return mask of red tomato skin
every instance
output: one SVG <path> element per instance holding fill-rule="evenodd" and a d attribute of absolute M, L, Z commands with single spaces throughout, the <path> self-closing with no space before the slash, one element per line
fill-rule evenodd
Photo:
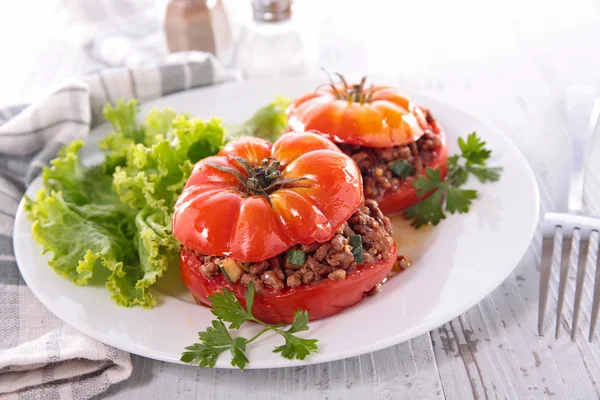
<path fill-rule="evenodd" d="M 336 85 L 336 90 L 330 85 L 324 85 L 295 99 L 288 109 L 288 123 L 293 130 L 300 131 L 308 131 L 315 130 L 320 132 L 330 140 L 340 143 L 350 143 L 370 147 L 382 148 L 406 144 L 417 140 L 422 136 L 427 125 L 425 113 L 423 109 L 407 97 L 399 93 L 394 87 L 375 85 L 372 89 L 364 86 L 362 94 L 372 91 L 371 100 L 363 103 L 337 98 L 335 90 L 341 93 L 345 93 L 345 89 L 340 85 Z"/>
<path fill-rule="evenodd" d="M 255 137 L 242 137 L 227 144 L 217 156 L 207 157 L 196 164 L 193 171 L 175 205 L 172 224 L 173 234 L 185 247 L 193 249 L 202 254 L 229 256 L 237 260 L 252 262 L 266 260 L 285 251 L 294 245 L 329 241 L 338 229 L 363 202 L 362 177 L 357 165 L 334 144 L 322 136 L 312 132 L 285 134 L 274 144 Z M 216 164 L 234 171 L 244 180 L 248 178 L 249 173 L 234 157 L 243 159 L 253 167 L 259 166 L 264 159 L 271 158 L 280 161 L 280 173 L 283 180 L 305 179 L 302 184 L 279 187 L 266 195 L 248 194 L 243 185 L 234 174 L 215 168 Z"/>
<path fill-rule="evenodd" d="M 382 196 L 378 196 L 372 199 L 378 202 L 379 207 L 384 214 L 388 215 L 400 212 L 408 208 L 431 195 L 433 191 L 423 197 L 419 197 L 416 190 L 412 184 L 414 176 L 406 179 L 396 191 L 388 191 Z M 448 169 L 448 150 L 445 141 L 444 136 L 442 136 L 442 143 L 436 150 L 438 156 L 423 169 L 422 175 L 425 175 L 425 168 L 439 169 L 442 180 L 447 175 Z"/>
<path fill-rule="evenodd" d="M 313 285 L 304 285 L 294 288 L 287 287 L 279 291 L 267 288 L 261 293 L 255 293 L 254 302 L 252 311 L 255 317 L 269 324 L 291 323 L 295 312 L 299 309 L 308 310 L 310 320 L 321 319 L 339 313 L 347 308 L 360 302 L 368 291 L 388 276 L 397 258 L 395 244 L 390 250 L 390 258 L 375 263 L 360 266 L 343 280 L 339 281 L 324 279 L 321 283 Z M 183 248 L 180 259 L 180 273 L 183 281 L 198 302 L 210 306 L 209 297 L 225 288 L 233 292 L 242 305 L 245 306 L 245 296 L 246 286 L 239 283 L 231 283 L 221 272 L 213 279 L 208 279 L 201 274 L 199 268 L 201 263 L 192 251 Z"/>
<path fill-rule="evenodd" d="M 316 132 L 337 143 L 355 144 L 367 147 L 382 148 L 406 144 L 417 141 L 428 128 L 441 137 L 442 143 L 436 150 L 438 157 L 423 168 L 423 174 L 426 168 L 439 169 L 443 179 L 448 172 L 448 153 L 444 132 L 436 119 L 427 119 L 428 111 L 400 93 L 395 88 L 375 85 L 371 102 L 361 104 L 337 98 L 333 88 L 328 84 L 295 99 L 288 111 L 288 122 L 291 130 Z M 433 193 L 419 198 L 416 190 L 412 185 L 413 177 L 405 180 L 396 191 L 389 191 L 381 196 L 373 197 L 368 195 L 364 197 L 377 201 L 382 212 L 387 215 L 398 213 L 426 198 Z M 335 89 L 344 94 L 344 88 L 338 84 Z M 370 89 L 364 87 L 363 93 Z"/>

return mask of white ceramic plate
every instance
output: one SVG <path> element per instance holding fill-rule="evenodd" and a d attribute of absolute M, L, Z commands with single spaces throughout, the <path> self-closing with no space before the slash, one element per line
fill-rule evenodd
<path fill-rule="evenodd" d="M 289 361 L 272 352 L 273 347 L 282 343 L 281 337 L 267 335 L 248 348 L 249 368 L 283 367 L 336 360 L 375 351 L 413 338 L 449 321 L 472 307 L 503 282 L 523 256 L 533 236 L 538 219 L 539 199 L 535 178 L 524 157 L 505 135 L 469 114 L 427 96 L 413 93 L 414 98 L 431 109 L 446 130 L 451 154 L 457 151 L 456 138 L 476 130 L 493 150 L 492 164 L 505 167 L 500 182 L 482 186 L 472 180 L 468 185 L 481 191 L 469 214 L 451 216 L 432 231 L 415 235 L 413 230 L 397 226 L 396 237 L 400 236 L 402 250 L 415 259 L 412 267 L 389 280 L 381 293 L 338 315 L 319 321 L 312 322 L 306 336 L 319 339 L 320 352 L 304 361 Z M 169 362 L 177 362 L 184 347 L 197 341 L 197 332 L 207 327 L 213 318 L 207 308 L 196 305 L 178 279 L 177 270 L 171 272 L 155 290 L 159 303 L 154 309 L 126 308 L 115 305 L 104 287 L 79 287 L 56 275 L 47 265 L 47 260 L 31 237 L 30 228 L 21 204 L 16 218 L 14 243 L 17 261 L 24 279 L 33 292 L 48 309 L 71 326 L 105 343 L 132 353 Z M 311 80 L 296 79 L 281 81 L 250 81 L 203 88 L 166 97 L 145 105 L 141 110 L 167 106 L 202 117 L 218 116 L 230 123 L 243 121 L 258 107 L 272 100 L 275 94 L 294 96 L 314 88 L 318 83 Z M 92 144 L 86 151 L 88 162 L 99 161 L 98 152 Z M 94 143 L 109 130 L 103 126 L 94 131 L 88 141 Z M 217 367 L 230 368 L 229 354 L 225 352 L 218 361 Z M 242 336 L 251 337 L 258 327 L 250 325 L 239 331 Z M 42 185 L 38 178 L 28 190 L 27 195 L 32 196 Z"/>

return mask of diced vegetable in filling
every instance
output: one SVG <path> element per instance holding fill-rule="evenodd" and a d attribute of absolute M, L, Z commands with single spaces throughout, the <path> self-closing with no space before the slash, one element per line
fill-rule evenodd
<path fill-rule="evenodd" d="M 427 165 L 437 157 L 436 149 L 441 145 L 441 136 L 427 129 L 424 135 L 414 143 L 386 148 L 375 148 L 346 144 L 338 144 L 341 150 L 352 158 L 360 168 L 364 183 L 365 196 L 374 198 L 384 194 L 388 191 L 395 191 L 406 178 L 420 174 Z"/>
<path fill-rule="evenodd" d="M 347 222 L 343 224 L 329 242 L 294 246 L 284 253 L 265 261 L 250 263 L 244 263 L 231 258 L 196 254 L 202 262 L 200 270 L 205 278 L 213 279 L 222 272 L 232 283 L 239 282 L 245 286 L 252 281 L 258 293 L 267 288 L 280 290 L 286 287 L 293 287 L 318 283 L 325 279 L 343 280 L 360 265 L 375 263 L 390 256 L 389 251 L 393 244 L 391 236 L 391 225 L 389 219 L 382 214 L 375 201 L 367 200 L 363 206 L 353 214 Z"/>

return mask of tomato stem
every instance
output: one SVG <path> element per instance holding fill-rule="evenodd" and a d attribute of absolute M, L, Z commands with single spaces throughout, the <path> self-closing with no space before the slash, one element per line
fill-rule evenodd
<path fill-rule="evenodd" d="M 370 102 L 373 94 L 374 89 L 374 85 L 372 84 L 371 84 L 365 95 L 361 100 L 361 105 L 364 104 L 365 101 Z"/>
<path fill-rule="evenodd" d="M 247 171 L 248 172 L 250 172 L 252 168 L 251 164 L 246 160 L 240 157 L 233 155 L 228 156 L 237 162 L 244 167 Z"/>
<path fill-rule="evenodd" d="M 335 86 L 335 85 L 333 82 L 333 80 L 330 74 L 326 69 L 322 67 L 321 69 L 327 74 L 328 78 L 330 83 L 329 83 L 337 98 L 340 99 L 344 97 L 339 93 L 339 92 Z"/>
<path fill-rule="evenodd" d="M 351 100 L 354 102 L 360 102 L 362 103 L 361 99 L 362 97 L 362 89 L 360 85 L 354 85 L 352 90 L 352 94 L 351 98 L 350 96 L 348 97 L 353 99 Z"/>
<path fill-rule="evenodd" d="M 262 160 L 260 165 L 254 167 L 246 160 L 238 156 L 231 155 L 227 156 L 234 161 L 244 169 L 247 174 L 246 177 L 233 168 L 207 161 L 208 165 L 223 172 L 231 174 L 235 176 L 241 184 L 248 195 L 260 195 L 266 197 L 272 192 L 278 189 L 289 186 L 304 180 L 309 180 L 305 177 L 301 177 L 290 179 L 283 179 L 280 169 L 281 164 L 278 160 L 271 158 L 266 158 Z"/>
<path fill-rule="evenodd" d="M 233 175 L 248 189 L 244 178 L 237 171 L 230 167 L 225 166 L 209 161 L 205 162 L 210 166 L 220 171 L 232 174 Z"/>
<path fill-rule="evenodd" d="M 339 73 L 335 73 L 339 78 L 342 83 L 343 83 L 344 87 L 344 91 L 347 93 L 349 89 L 349 87 L 344 77 Z"/>
<path fill-rule="evenodd" d="M 335 74 L 339 79 L 343 87 L 339 88 L 337 87 L 328 71 L 323 68 L 321 69 L 327 74 L 329 81 L 329 85 L 332 89 L 337 99 L 344 99 L 348 101 L 348 105 L 349 107 L 354 101 L 363 105 L 370 102 L 373 94 L 374 86 L 371 85 L 365 94 L 364 89 L 365 89 L 366 77 L 362 78 L 359 84 L 349 85 L 343 75 L 336 72 Z M 342 88 L 343 93 L 339 92 Z"/>

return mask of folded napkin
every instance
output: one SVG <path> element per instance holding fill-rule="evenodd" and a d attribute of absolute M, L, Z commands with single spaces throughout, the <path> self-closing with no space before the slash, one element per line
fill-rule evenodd
<path fill-rule="evenodd" d="M 31 105 L 19 105 L 0 109 L 0 399 L 86 399 L 101 393 L 111 385 L 128 378 L 133 370 L 129 354 L 100 343 L 65 325 L 41 305 L 25 285 L 18 271 L 12 244 L 12 233 L 16 209 L 26 186 L 55 155 L 58 149 L 70 141 L 86 136 L 92 127 L 102 122 L 101 109 L 106 102 L 138 98 L 141 102 L 179 91 L 230 79 L 232 75 L 220 66 L 211 55 L 194 52 L 173 55 L 166 64 L 159 66 L 146 66 L 133 69 L 124 68 L 107 70 L 66 83 Z"/>

